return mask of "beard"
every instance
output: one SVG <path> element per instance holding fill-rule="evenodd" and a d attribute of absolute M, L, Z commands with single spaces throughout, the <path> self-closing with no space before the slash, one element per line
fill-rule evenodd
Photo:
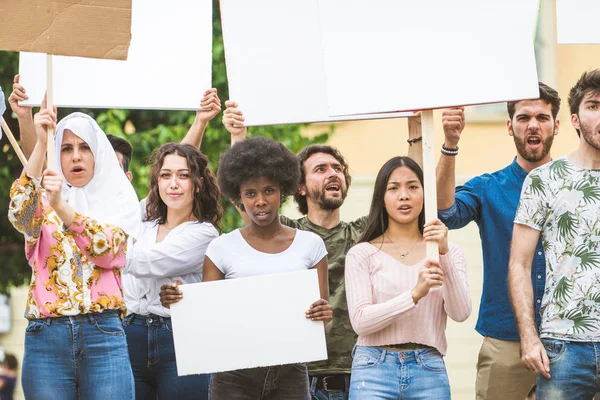
<path fill-rule="evenodd" d="M 329 211 L 335 210 L 341 207 L 347 195 L 347 189 L 340 185 L 341 191 L 341 197 L 335 198 L 327 198 L 327 192 L 324 187 L 320 189 L 309 189 L 307 195 L 314 201 L 318 204 L 321 209 Z"/>
<path fill-rule="evenodd" d="M 593 128 L 589 125 L 585 124 L 580 121 L 580 131 L 583 138 L 591 147 L 600 152 L 600 134 L 595 134 Z"/>
<path fill-rule="evenodd" d="M 513 137 L 517 151 L 526 161 L 534 163 L 540 161 L 546 157 L 550 151 L 554 138 L 554 128 L 551 133 L 546 139 L 541 141 L 541 149 L 534 151 L 528 151 L 527 146 L 526 139 L 522 139 L 515 134 L 513 129 Z"/>

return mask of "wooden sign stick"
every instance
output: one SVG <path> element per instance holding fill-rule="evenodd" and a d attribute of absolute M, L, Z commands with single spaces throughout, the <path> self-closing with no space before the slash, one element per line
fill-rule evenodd
<path fill-rule="evenodd" d="M 3 117 L 2 116 L 1 122 L 2 128 L 6 135 L 14 150 L 22 164 L 24 167 L 27 163 L 27 160 L 18 143 L 12 133 L 9 127 Z"/>
<path fill-rule="evenodd" d="M 47 66 L 46 70 L 47 86 L 47 92 L 46 103 L 48 109 L 53 110 L 54 106 L 53 97 L 53 57 L 51 54 L 47 54 Z M 54 156 L 55 158 L 54 149 L 54 129 L 50 128 L 48 129 L 47 150 L 47 168 L 54 168 Z"/>
<path fill-rule="evenodd" d="M 422 133 L 423 167 L 424 181 L 424 195 L 425 221 L 429 222 L 437 218 L 437 192 L 436 171 L 434 149 L 434 144 L 435 137 L 434 133 L 433 110 L 421 111 Z M 439 261 L 439 247 L 436 242 L 426 241 L 426 250 L 427 258 Z"/>

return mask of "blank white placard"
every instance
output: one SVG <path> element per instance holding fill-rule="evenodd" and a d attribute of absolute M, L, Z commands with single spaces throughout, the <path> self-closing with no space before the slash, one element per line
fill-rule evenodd
<path fill-rule="evenodd" d="M 305 312 L 313 302 L 320 299 L 317 272 L 313 269 L 293 273 L 277 274 L 193 284 L 180 286 L 183 293 L 183 300 L 171 306 L 171 311 L 178 375 L 185 375 L 220 372 L 241 369 L 322 360 L 327 358 L 325 336 L 323 323 L 305 319 Z"/>
<path fill-rule="evenodd" d="M 330 116 L 436 108 L 534 98 L 539 96 L 534 47 L 534 36 L 540 0 L 515 0 L 493 1 L 469 0 L 369 0 L 318 0 L 320 13 L 328 99 Z"/>
<path fill-rule="evenodd" d="M 557 32 L 557 40 L 559 44 L 596 44 L 600 43 L 600 29 L 598 29 L 598 19 L 600 16 L 600 1 L 596 0 L 556 0 Z"/>
<path fill-rule="evenodd" d="M 132 0 L 132 38 L 127 61 L 103 60 L 74 57 L 54 56 L 54 103 L 60 107 L 88 107 L 138 109 L 197 109 L 205 91 L 211 87 L 212 57 L 212 0 Z M 29 100 L 22 104 L 39 106 L 46 88 L 46 55 L 37 53 L 20 53 L 20 66 L 21 82 L 28 92 Z"/>
<path fill-rule="evenodd" d="M 220 0 L 220 6 L 230 99 L 235 100 L 243 111 L 247 126 L 363 119 L 403 117 L 413 114 L 401 113 L 339 118 L 329 117 L 327 104 L 325 76 L 322 51 L 317 0 Z"/>

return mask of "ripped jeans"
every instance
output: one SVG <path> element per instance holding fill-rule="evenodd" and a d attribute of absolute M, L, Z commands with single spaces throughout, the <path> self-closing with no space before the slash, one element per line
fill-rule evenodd
<path fill-rule="evenodd" d="M 449 382 L 443 357 L 436 349 L 431 348 L 415 350 L 399 351 L 388 350 L 377 347 L 356 346 L 354 351 L 350 387 L 350 400 L 391 399 L 403 399 L 407 400 L 426 399 L 447 400 L 451 397 Z"/>

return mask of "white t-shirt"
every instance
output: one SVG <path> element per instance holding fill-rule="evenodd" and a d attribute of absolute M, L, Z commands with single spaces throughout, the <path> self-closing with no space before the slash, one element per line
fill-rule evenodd
<path fill-rule="evenodd" d="M 207 222 L 185 222 L 174 228 L 160 243 L 156 242 L 158 230 L 158 224 L 154 221 L 143 223 L 140 236 L 134 246 L 128 248 L 127 257 L 127 263 L 122 275 L 124 297 L 129 314 L 134 313 L 144 315 L 151 313 L 166 317 L 170 316 L 170 310 L 162 306 L 160 302 L 160 287 L 164 284 L 171 282 L 175 279 L 179 279 L 185 284 L 201 282 L 205 252 L 210 242 L 218 236 L 218 232 L 212 224 Z"/>
<path fill-rule="evenodd" d="M 260 252 L 249 245 L 238 229 L 230 233 L 225 234 L 212 241 L 208 247 L 206 255 L 225 276 L 225 279 L 230 279 L 278 273 L 300 271 L 312 268 L 328 254 L 323 240 L 314 233 L 297 229 L 293 242 L 287 249 L 282 252 L 274 254 Z"/>

